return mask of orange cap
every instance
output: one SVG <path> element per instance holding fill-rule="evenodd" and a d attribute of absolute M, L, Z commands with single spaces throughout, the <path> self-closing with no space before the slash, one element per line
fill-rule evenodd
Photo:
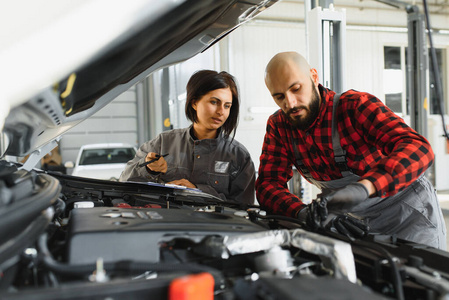
<path fill-rule="evenodd" d="M 200 274 L 189 275 L 178 278 L 173 280 L 170 285 L 169 290 L 169 300 L 214 300 L 214 280 L 213 276 L 209 273 L 198 273 Z"/>

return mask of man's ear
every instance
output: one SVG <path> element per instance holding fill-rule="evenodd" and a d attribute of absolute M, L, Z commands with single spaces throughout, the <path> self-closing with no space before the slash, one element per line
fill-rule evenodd
<path fill-rule="evenodd" d="M 312 80 L 314 83 L 317 88 L 319 84 L 319 78 L 317 70 L 315 68 L 311 68 L 310 71 Z"/>

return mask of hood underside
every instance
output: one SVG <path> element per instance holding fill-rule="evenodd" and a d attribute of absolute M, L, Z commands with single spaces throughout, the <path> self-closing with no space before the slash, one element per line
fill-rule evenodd
<path fill-rule="evenodd" d="M 60 44 L 64 42 L 52 31 L 46 30 L 38 33 L 41 40 L 50 41 L 55 44 L 35 44 L 44 47 L 44 52 L 52 52 L 55 48 L 68 53 L 61 62 L 49 61 L 42 70 L 42 61 L 45 57 L 17 57 L 20 51 L 11 51 L 25 43 L 19 43 L 0 51 L 0 60 L 3 64 L 1 78 L 7 88 L 1 92 L 7 101 L 5 111 L 10 111 L 3 121 L 3 130 L 8 140 L 8 147 L 3 155 L 24 156 L 56 139 L 69 129 L 96 112 L 122 93 L 157 69 L 185 60 L 205 50 L 241 24 L 255 16 L 278 0 L 222 1 L 211 0 L 159 1 L 132 1 L 126 3 L 126 9 L 98 0 L 93 3 L 104 4 L 104 17 L 96 16 L 96 20 L 85 6 L 75 11 L 68 19 L 77 15 L 80 23 L 96 22 L 103 29 L 102 33 L 82 25 L 73 28 L 73 22 L 58 22 L 59 31 L 68 34 L 67 48 L 61 49 Z M 13 78 L 18 73 L 17 68 L 23 68 L 21 78 Z M 32 63 L 39 61 L 41 68 L 35 69 Z M 121 21 L 124 28 L 118 28 L 116 23 Z M 15 70 L 8 76 L 8 68 Z M 48 36 L 42 36 L 45 32 Z"/>

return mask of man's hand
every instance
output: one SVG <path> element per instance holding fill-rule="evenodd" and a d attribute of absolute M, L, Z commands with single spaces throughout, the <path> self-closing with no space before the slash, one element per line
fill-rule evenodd
<path fill-rule="evenodd" d="M 352 240 L 356 238 L 363 238 L 368 234 L 369 230 L 369 226 L 362 220 L 354 217 L 348 214 L 342 214 L 344 215 L 339 215 L 335 217 L 326 225 L 326 229 L 328 229 L 333 232 L 341 234 L 348 237 Z"/>
<path fill-rule="evenodd" d="M 369 192 L 365 185 L 356 181 L 355 183 L 351 183 L 346 186 L 345 187 L 328 193 L 323 196 L 327 203 L 328 208 L 331 210 L 346 210 L 351 208 L 359 204 L 365 200 L 369 197 Z"/>
<path fill-rule="evenodd" d="M 299 212 L 297 216 L 298 219 L 306 224 L 311 230 L 315 230 L 322 226 L 323 222 L 328 218 L 328 212 L 325 201 L 320 201 L 314 200 Z"/>

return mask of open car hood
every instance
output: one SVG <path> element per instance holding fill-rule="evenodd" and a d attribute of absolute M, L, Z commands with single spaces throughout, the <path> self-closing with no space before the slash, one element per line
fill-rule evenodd
<path fill-rule="evenodd" d="M 19 28 L 25 22 L 27 30 L 10 30 L 10 34 L 4 33 L 5 38 L 0 51 L 0 73 L 2 108 L 0 116 L 0 125 L 7 137 L 6 155 L 24 156 L 46 145 L 77 124 L 92 115 L 122 93 L 154 71 L 162 67 L 183 61 L 205 50 L 241 24 L 257 15 L 278 0 L 221 0 L 166 0 L 141 0 L 122 2 L 97 0 L 77 3 L 56 1 L 50 5 L 47 1 L 30 1 L 26 7 L 16 7 L 26 17 L 35 13 L 26 11 L 48 6 L 50 10 L 41 10 L 38 17 L 42 20 L 55 20 L 50 24 L 44 21 L 41 27 L 26 23 L 29 19 L 16 16 L 6 19 L 4 28 Z"/>

